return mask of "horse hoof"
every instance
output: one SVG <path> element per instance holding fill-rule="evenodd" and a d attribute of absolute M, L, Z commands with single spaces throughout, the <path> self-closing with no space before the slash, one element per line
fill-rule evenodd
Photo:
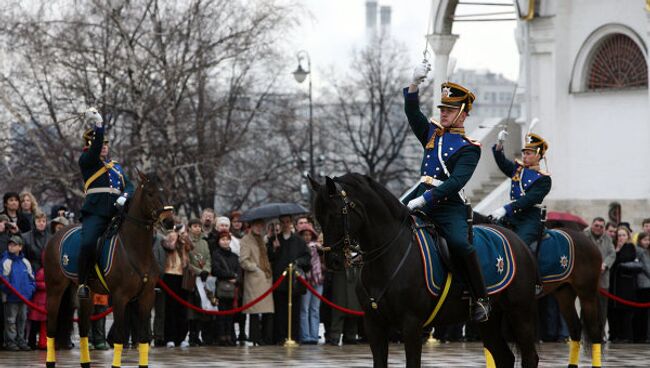
<path fill-rule="evenodd" d="M 55 368 L 56 364 L 55 362 L 46 362 L 46 368 Z"/>
<path fill-rule="evenodd" d="M 90 362 L 85 362 L 87 363 L 80 363 L 81 367 L 82 368 L 89 368 L 91 367 Z"/>
<path fill-rule="evenodd" d="M 570 364 L 566 367 L 569 368 L 578 368 L 578 365 Z"/>

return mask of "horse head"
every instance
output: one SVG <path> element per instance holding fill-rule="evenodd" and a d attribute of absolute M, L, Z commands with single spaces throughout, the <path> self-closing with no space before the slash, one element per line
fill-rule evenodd
<path fill-rule="evenodd" d="M 389 192 L 379 184 L 367 176 L 354 173 L 349 173 L 343 176 L 334 178 L 326 177 L 325 184 L 321 184 L 309 177 L 311 188 L 316 194 L 314 198 L 314 207 L 315 217 L 323 229 L 324 244 L 329 251 L 325 257 L 327 266 L 333 269 L 340 269 L 343 265 L 350 266 L 358 256 L 362 256 L 366 253 L 372 253 L 375 246 L 382 243 L 381 237 L 386 236 L 385 231 L 393 228 L 396 219 L 403 219 L 408 213 L 405 207 Z"/>
<path fill-rule="evenodd" d="M 134 201 L 138 201 L 140 209 L 145 221 L 155 224 L 164 224 L 166 219 L 172 218 L 174 211 L 173 206 L 165 205 L 165 200 L 166 196 L 161 181 L 158 176 L 154 174 L 146 175 L 138 170 L 139 182 Z"/>

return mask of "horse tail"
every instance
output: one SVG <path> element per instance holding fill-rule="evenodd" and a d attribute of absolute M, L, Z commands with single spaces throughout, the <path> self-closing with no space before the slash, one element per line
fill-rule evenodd
<path fill-rule="evenodd" d="M 73 297 L 75 296 L 74 285 L 70 283 L 65 290 L 61 299 L 58 316 L 56 316 L 57 320 L 57 333 L 55 337 L 56 341 L 63 343 L 68 342 L 73 331 L 74 302 Z"/>

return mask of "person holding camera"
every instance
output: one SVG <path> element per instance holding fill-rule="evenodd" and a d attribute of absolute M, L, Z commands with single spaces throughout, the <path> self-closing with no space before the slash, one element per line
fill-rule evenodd
<path fill-rule="evenodd" d="M 109 159 L 109 141 L 105 137 L 105 130 L 103 118 L 95 108 L 89 108 L 84 115 L 85 119 L 95 126 L 83 133 L 84 148 L 79 160 L 79 164 L 84 181 L 84 191 L 86 196 L 81 211 L 81 219 L 82 223 L 81 234 L 81 252 L 79 256 L 78 295 L 79 299 L 89 299 L 90 291 L 87 285 L 87 280 L 95 261 L 95 250 L 97 241 L 117 212 L 125 207 L 128 198 L 133 197 L 134 187 L 127 177 L 122 167 L 115 161 Z"/>
<path fill-rule="evenodd" d="M 8 217 L 8 221 L 18 228 L 22 232 L 26 232 L 31 229 L 31 225 L 29 219 L 23 215 L 19 209 L 20 207 L 20 195 L 16 192 L 6 192 L 3 197 L 3 210 L 0 214 Z M 18 234 L 18 231 L 13 232 Z"/>

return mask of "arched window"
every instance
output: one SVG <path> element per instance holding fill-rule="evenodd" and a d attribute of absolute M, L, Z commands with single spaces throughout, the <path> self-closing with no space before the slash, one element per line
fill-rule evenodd
<path fill-rule="evenodd" d="M 604 38 L 594 51 L 588 67 L 587 81 L 587 90 L 618 89 L 648 87 L 648 74 L 647 64 L 644 55 L 638 46 L 632 39 L 625 35 L 620 33 L 616 33 Z"/>

